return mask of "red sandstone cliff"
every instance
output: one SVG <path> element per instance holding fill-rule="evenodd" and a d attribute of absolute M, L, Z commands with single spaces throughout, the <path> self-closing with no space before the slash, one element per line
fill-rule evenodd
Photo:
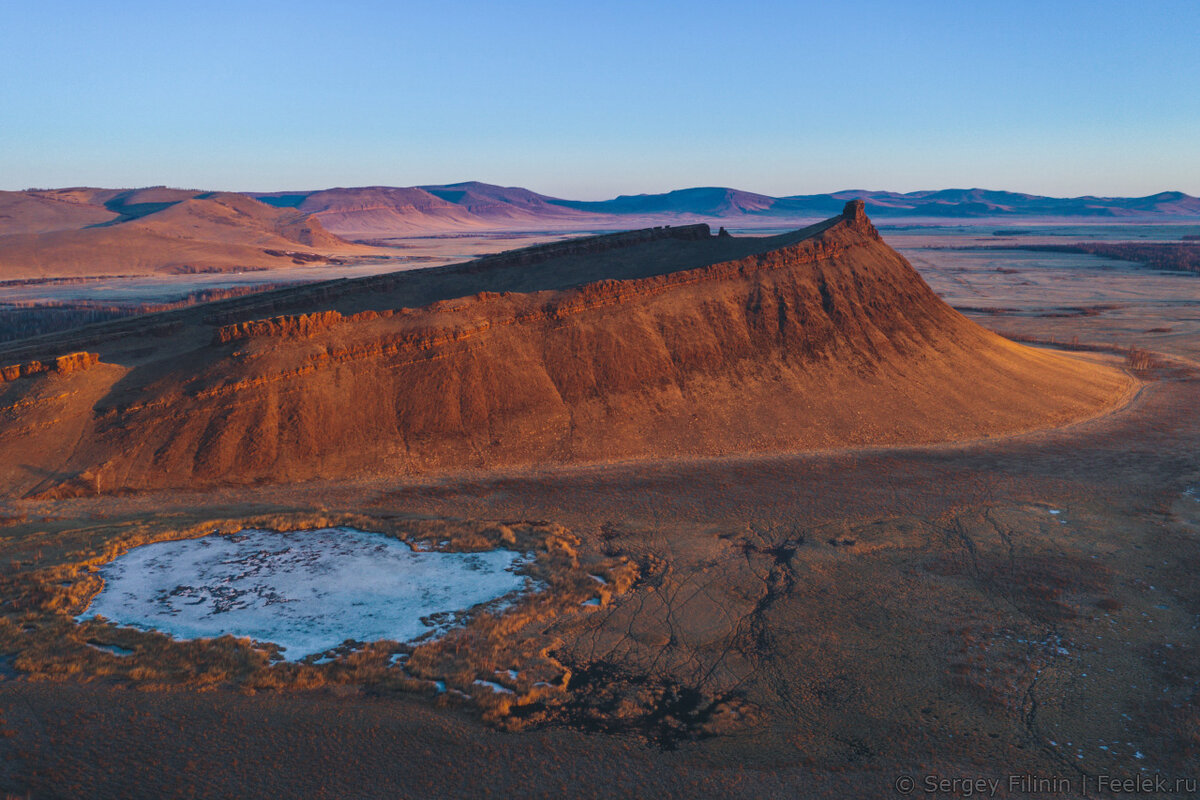
<path fill-rule="evenodd" d="M 1124 374 L 1007 341 L 976 326 L 941 302 L 902 257 L 883 243 L 858 203 L 851 203 L 844 215 L 803 234 L 763 241 L 765 249 L 744 257 L 637 279 L 599 280 L 558 291 L 484 293 L 429 305 L 345 315 L 330 311 L 229 324 L 209 335 L 209 344 L 173 365 L 133 370 L 87 410 L 89 425 L 69 460 L 71 472 L 101 477 L 103 487 L 124 488 L 287 480 L 652 457 L 658 458 L 956 440 L 1059 424 L 1105 407 L 1129 385 Z M 620 253 L 634 259 L 645 245 L 633 243 Z"/>
<path fill-rule="evenodd" d="M 10 381 L 43 373 L 53 371 L 63 375 L 88 369 L 98 363 L 99 357 L 96 353 L 78 352 L 56 357 L 52 362 L 32 361 L 0 367 L 0 381 Z"/>

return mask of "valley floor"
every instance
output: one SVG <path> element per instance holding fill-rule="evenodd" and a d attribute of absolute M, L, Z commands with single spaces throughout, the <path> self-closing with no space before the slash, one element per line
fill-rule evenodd
<path fill-rule="evenodd" d="M 18 646 L 0 660 L 0 790 L 35 797 L 630 797 L 888 797 L 910 776 L 920 797 L 931 779 L 1001 781 L 1000 796 L 1101 796 L 1104 776 L 1195 779 L 1200 737 L 1200 405 L 1200 292 L 1197 279 L 1082 261 L 1053 271 L 1029 263 L 997 276 L 996 265 L 899 245 L 937 291 L 982 324 L 1017 337 L 1094 347 L 1085 357 L 1120 361 L 1112 346 L 1153 350 L 1158 362 L 1136 373 L 1147 383 L 1136 400 L 1118 412 L 1059 430 L 963 445 L 596 466 L 557 471 L 465 474 L 451 477 L 16 502 L 0 511 L 0 571 L 10 587 L 48 564 L 83 560 L 143 524 L 182 530 L 213 522 L 350 513 L 391 525 L 417 519 L 562 526 L 575 538 L 578 560 L 637 564 L 639 580 L 595 610 L 580 608 L 528 623 L 520 633 L 572 672 L 565 706 L 530 725 L 501 715 L 484 722 L 474 702 L 354 678 L 332 664 L 322 685 L 276 689 L 231 681 L 198 688 L 117 664 L 117 656 L 96 655 L 83 670 L 57 671 L 52 657 L 23 670 Z M 5 635 L 52 652 L 37 616 L 8 607 Z M 1038 779 L 1058 781 L 1054 792 L 1038 791 Z M 1062 308 L 1102 307 L 1094 313 L 1063 313 Z"/>

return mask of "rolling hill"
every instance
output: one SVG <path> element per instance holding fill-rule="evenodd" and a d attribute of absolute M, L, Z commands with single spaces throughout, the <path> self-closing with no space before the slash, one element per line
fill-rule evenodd
<path fill-rule="evenodd" d="M 466 182 L 415 187 L 373 186 L 276 193 L 215 193 L 160 187 L 137 189 L 79 188 L 0 193 L 0 280 L 35 278 L 258 269 L 291 264 L 298 257 L 307 264 L 327 256 L 372 253 L 371 246 L 400 244 L 403 238 L 530 232 L 548 235 L 701 223 L 776 230 L 807 224 L 835 213 L 849 200 L 861 200 L 868 213 L 884 220 L 962 221 L 974 219 L 1118 220 L 1179 221 L 1200 219 L 1200 199 L 1175 191 L 1139 198 L 1059 198 L 977 189 L 954 189 L 905 193 L 853 191 L 776 198 L 722 187 L 684 189 L 660 194 L 623 195 L 607 201 L 570 201 L 518 188 Z"/>
<path fill-rule="evenodd" d="M 75 227 L 0 235 L 0 279 L 236 271 L 323 261 L 331 255 L 371 252 L 365 247 L 348 243 L 324 229 L 316 217 L 288 209 L 274 208 L 241 194 L 192 194 L 181 199 L 128 196 L 116 206 L 137 209 L 125 216 L 113 216 L 85 227 L 77 224 L 87 217 L 83 211 L 69 220 Z M 81 209 L 106 209 L 105 205 L 86 204 Z M 23 201 L 25 207 L 42 200 L 33 198 Z M 112 206 L 114 197 L 104 201 Z"/>
<path fill-rule="evenodd" d="M 0 192 L 0 237 L 15 234 L 36 234 L 64 230 L 74 230 L 111 221 L 118 218 L 117 214 L 99 205 L 80 199 L 68 193 Z"/>
<path fill-rule="evenodd" d="M 328 230 L 352 239 L 365 240 L 416 235 L 494 230 L 628 226 L 628 222 L 590 214 L 565 207 L 552 199 L 521 188 L 508 188 L 475 182 L 402 188 L 384 186 L 333 189 L 310 192 L 279 193 L 253 196 L 266 203 L 290 207 L 315 216 Z"/>
<path fill-rule="evenodd" d="M 687 215 L 713 217 L 724 217 L 769 212 L 777 202 L 776 198 L 725 188 L 710 187 L 678 190 L 662 194 L 623 195 L 609 201 L 591 202 L 553 201 L 559 205 L 601 214 L 642 215 Z"/>
<path fill-rule="evenodd" d="M 862 200 L 869 214 L 885 220 L 955 220 L 1003 218 L 1090 219 L 1178 221 L 1200 217 L 1200 199 L 1176 191 L 1139 198 L 1058 198 L 983 189 L 954 189 L 905 193 L 853 190 L 824 194 L 773 197 L 724 187 L 698 187 L 657 194 L 622 195 L 605 201 L 576 201 L 551 197 L 520 188 L 470 182 L 405 188 L 373 187 L 253 195 L 265 202 L 293 207 L 316 215 L 329 230 L 351 239 L 368 240 L 421 235 L 510 230 L 588 230 L 625 229 L 647 225 L 706 223 L 775 228 L 821 219 L 835 213 L 849 200 Z"/>

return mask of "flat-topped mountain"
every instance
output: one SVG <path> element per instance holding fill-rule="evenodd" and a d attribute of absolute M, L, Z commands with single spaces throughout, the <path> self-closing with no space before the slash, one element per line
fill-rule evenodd
<path fill-rule="evenodd" d="M 31 349 L 0 351 L 0 364 L 30 358 L 45 366 L 68 351 L 96 352 L 79 368 L 18 371 L 0 386 L 0 481 L 16 493 L 61 493 L 454 471 L 468 469 L 940 442 L 1006 434 L 1065 423 L 1110 408 L 1131 386 L 1124 372 L 1008 341 L 973 324 L 943 303 L 901 256 L 883 242 L 856 201 L 843 214 L 805 229 L 769 238 L 712 236 L 706 226 L 654 229 L 554 243 L 452 266 L 300 287 L 58 336 Z"/>

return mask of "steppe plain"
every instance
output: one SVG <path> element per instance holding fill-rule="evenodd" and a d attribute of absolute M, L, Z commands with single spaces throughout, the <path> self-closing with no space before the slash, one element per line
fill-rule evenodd
<path fill-rule="evenodd" d="M 1194 275 L 1160 272 L 1089 256 L 942 249 L 974 242 L 969 235 L 883 229 L 884 240 L 901 251 L 940 296 L 986 328 L 1127 374 L 1135 381 L 1113 406 L 1056 428 L 941 444 L 673 458 L 611 459 L 602 464 L 477 469 L 410 475 L 109 493 L 10 494 L 4 501 L 0 548 L 5 603 L 0 629 L 0 788 L 34 797 L 221 797 L 572 796 L 887 797 L 901 777 L 958 779 L 998 779 L 1009 796 L 1046 796 L 1011 776 L 1059 780 L 1060 796 L 1081 796 L 1105 776 L 1195 778 L 1200 736 L 1200 583 L 1200 292 Z M 278 665 L 243 641 L 172 643 L 152 633 L 74 624 L 69 617 L 96 587 L 87 569 L 140 542 L 249 527 L 302 528 L 342 523 L 465 549 L 512 543 L 542 552 L 537 569 L 551 589 L 500 617 L 487 617 L 411 655 L 406 676 L 386 667 L 395 646 L 366 645 L 330 664 Z M 469 683 L 478 675 L 512 668 L 527 709 Z M 582 607 L 597 572 L 608 579 L 600 608 Z M 538 703 L 533 683 L 562 681 L 561 692 Z M 450 679 L 466 696 L 435 691 L 433 678 Z M 88 642 L 128 647 L 130 657 L 101 652 Z"/>

